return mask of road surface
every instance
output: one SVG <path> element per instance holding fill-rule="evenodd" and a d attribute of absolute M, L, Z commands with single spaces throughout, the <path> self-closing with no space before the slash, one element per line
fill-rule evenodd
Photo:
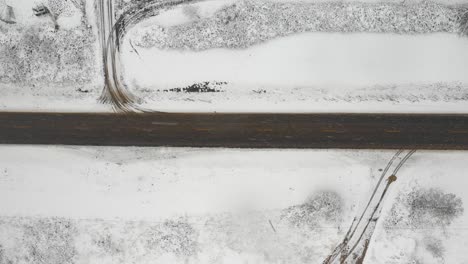
<path fill-rule="evenodd" d="M 242 114 L 156 113 L 132 114 L 110 113 L 34 113 L 4 112 L 0 115 L 0 144 L 43 144 L 121 146 L 155 146 L 200 147 L 263 148 L 339 148 L 372 149 L 468 149 L 468 115 L 387 114 Z"/>

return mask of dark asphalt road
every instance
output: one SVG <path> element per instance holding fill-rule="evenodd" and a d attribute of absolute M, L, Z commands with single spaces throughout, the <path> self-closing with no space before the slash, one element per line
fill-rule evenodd
<path fill-rule="evenodd" d="M 210 114 L 180 113 L 166 114 L 162 113 L 140 114 L 88 113 L 24 113 L 2 112 L 0 116 L 0 144 L 48 144 L 73 145 L 145 146 L 215 147 L 268 148 L 345 148 L 368 149 L 468 149 L 468 115 L 430 115 L 396 114 Z"/>

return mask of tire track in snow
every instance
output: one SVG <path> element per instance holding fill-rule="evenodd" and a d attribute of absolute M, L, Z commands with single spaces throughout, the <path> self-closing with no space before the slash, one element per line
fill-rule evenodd
<path fill-rule="evenodd" d="M 381 211 L 383 206 L 383 202 L 391 184 L 397 180 L 396 176 L 400 170 L 411 156 L 417 151 L 415 150 L 405 151 L 399 150 L 389 161 L 378 182 L 364 210 L 356 224 L 356 217 L 353 221 L 344 239 L 324 261 L 323 264 L 341 263 L 339 264 L 350 263 L 363 263 L 371 239 L 380 216 Z M 400 157 L 401 154 L 406 154 L 396 165 L 391 174 L 387 179 L 386 184 L 382 182 L 384 178 L 396 159 Z M 375 196 L 378 190 L 384 188 L 379 198 Z M 370 204 L 375 204 L 373 210 L 369 211 Z M 367 215 L 367 221 L 361 222 L 365 215 Z"/>

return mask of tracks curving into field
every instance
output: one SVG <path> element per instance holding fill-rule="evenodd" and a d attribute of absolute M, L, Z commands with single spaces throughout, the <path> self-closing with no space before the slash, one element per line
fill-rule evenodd
<path fill-rule="evenodd" d="M 363 264 L 373 234 L 382 210 L 384 200 L 392 183 L 397 182 L 397 175 L 399 171 L 413 154 L 417 151 L 415 150 L 398 150 L 387 164 L 380 177 L 365 208 L 359 218 L 354 219 L 350 227 L 343 240 L 325 260 L 323 263 L 328 264 L 337 263 L 335 264 L 354 263 Z M 389 168 L 393 168 L 392 174 L 388 175 Z M 381 196 L 375 196 L 378 191 Z M 386 177 L 387 179 L 384 183 L 383 179 Z M 394 163 L 397 159 L 399 162 L 395 164 Z M 372 209 L 368 208 L 372 205 Z"/>
<path fill-rule="evenodd" d="M 117 18 L 114 6 L 114 0 L 103 0 L 98 2 L 99 27 L 103 60 L 104 68 L 104 78 L 105 84 L 100 99 L 101 102 L 110 103 L 116 111 L 125 112 L 158 112 L 140 108 L 137 104 L 139 99 L 130 91 L 128 87 L 122 80 L 121 72 L 120 49 L 125 33 L 133 26 L 143 20 L 157 15 L 163 10 L 175 7 L 181 4 L 198 2 L 202 0 L 176 0 L 166 1 L 156 0 L 144 1 L 133 6 L 125 11 Z"/>

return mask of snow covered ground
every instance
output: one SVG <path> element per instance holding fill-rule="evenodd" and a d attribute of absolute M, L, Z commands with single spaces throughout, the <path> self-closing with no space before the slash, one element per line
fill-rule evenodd
<path fill-rule="evenodd" d="M 73 104 L 79 105 L 88 98 L 95 110 L 99 109 L 98 101 L 89 99 L 92 93 L 95 98 L 102 88 L 101 63 L 94 10 L 91 1 L 86 3 L 76 0 L 72 1 L 50 0 L 43 1 L 21 0 L 9 1 L 0 0 L 3 6 L 11 6 L 15 16 L 15 24 L 8 24 L 0 21 L 0 110 L 19 110 L 24 111 L 37 110 L 48 111 L 74 109 Z M 49 10 L 55 14 L 58 29 L 55 29 L 54 22 L 50 15 L 34 16 L 33 8 L 41 4 L 46 4 Z M 0 13 L 2 8 L 0 3 Z"/>
<path fill-rule="evenodd" d="M 395 151 L 307 150 L 246 150 L 161 148 L 66 147 L 40 146 L 0 146 L 0 260 L 15 263 L 34 263 L 40 259 L 47 263 L 320 263 L 343 238 L 354 217 L 362 211 L 383 169 Z M 415 154 L 401 170 L 384 203 L 383 212 L 370 246 L 366 263 L 464 263 L 468 260 L 462 251 L 468 243 L 468 215 L 463 211 L 468 199 L 465 189 L 464 169 L 468 153 L 422 151 Z"/>
<path fill-rule="evenodd" d="M 22 146 L 2 145 L 0 149 L 0 263 L 276 263 L 321 263 L 343 239 L 354 218 L 361 213 L 393 151 L 311 150 L 283 150 Z M 169 10 L 142 22 L 128 32 L 122 46 L 123 77 L 130 90 L 140 97 L 142 107 L 163 111 L 272 112 L 411 112 L 466 113 L 468 94 L 468 38 L 459 34 L 465 0 L 411 1 L 350 1 L 310 6 L 323 0 L 279 0 L 263 1 L 225 0 L 198 2 Z M 50 17 L 35 17 L 31 9 L 37 4 L 29 0 L 0 0 L 0 9 L 8 4 L 14 8 L 17 24 L 0 23 L 0 111 L 113 111 L 110 106 L 97 103 L 103 84 L 100 46 L 93 0 L 79 1 L 44 0 L 57 15 L 58 31 Z M 468 245 L 468 216 L 464 209 L 468 201 L 465 185 L 466 152 L 418 151 L 408 160 L 389 190 L 364 263 L 468 263 L 464 250 Z M 116 1 L 119 8 L 131 8 L 134 1 Z"/>
<path fill-rule="evenodd" d="M 306 33 L 284 38 L 240 50 L 212 49 L 200 52 L 152 49 L 139 49 L 137 54 L 127 45 L 123 59 L 126 78 L 145 100 L 145 107 L 157 106 L 159 110 L 174 111 L 204 111 L 251 112 L 260 111 L 305 112 L 309 111 L 326 112 L 330 111 L 373 112 L 439 112 L 465 112 L 468 95 L 468 39 L 449 34 L 437 34 L 422 36 L 379 34 L 356 34 L 348 35 L 325 33 Z M 189 88 L 195 83 L 216 91 L 202 93 L 170 91 L 172 87 Z M 205 86 L 205 80 L 211 83 Z"/>
<path fill-rule="evenodd" d="M 398 4 L 389 2 L 361 3 L 319 3 L 311 1 L 269 1 L 228 0 L 222 1 L 203 1 L 174 8 L 142 22 L 128 32 L 122 46 L 123 78 L 129 89 L 138 96 L 143 107 L 162 111 L 231 112 L 434 112 L 457 113 L 466 112 L 468 84 L 465 72 L 468 67 L 467 37 L 458 34 L 465 8 L 450 1 Z M 48 0 L 61 15 L 56 19 L 60 30 L 54 31 L 52 20 L 46 17 L 35 17 L 30 9 L 36 5 L 32 1 L 22 0 L 6 3 L 13 6 L 17 16 L 17 24 L 0 23 L 0 54 L 5 55 L 0 58 L 0 109 L 11 111 L 113 111 L 109 105 L 100 104 L 98 100 L 103 86 L 101 57 L 94 6 L 92 0 L 81 2 L 83 6 Z M 123 1 L 118 5 L 124 9 L 132 1 Z M 286 19 L 294 14 L 294 19 Z"/>

